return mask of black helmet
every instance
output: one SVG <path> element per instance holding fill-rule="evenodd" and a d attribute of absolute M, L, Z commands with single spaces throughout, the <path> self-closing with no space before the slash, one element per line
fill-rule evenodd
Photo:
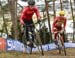
<path fill-rule="evenodd" d="M 28 3 L 28 5 L 35 5 L 35 1 L 33 0 L 29 0 Z"/>

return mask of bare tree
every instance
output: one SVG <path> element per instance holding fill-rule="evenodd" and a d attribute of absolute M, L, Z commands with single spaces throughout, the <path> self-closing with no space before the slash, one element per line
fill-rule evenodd
<path fill-rule="evenodd" d="M 60 0 L 61 10 L 63 10 L 62 0 Z"/>
<path fill-rule="evenodd" d="M 74 1 L 74 6 L 75 4 L 75 0 Z"/>
<path fill-rule="evenodd" d="M 54 19 L 56 16 L 55 5 L 55 0 L 53 0 L 53 7 L 54 15 Z"/>
<path fill-rule="evenodd" d="M 18 39 L 18 32 L 17 19 L 17 0 L 8 0 L 10 10 L 11 14 L 11 18 L 13 25 L 12 23 L 13 33 L 13 37 L 16 39 Z"/>
<path fill-rule="evenodd" d="M 48 2 L 45 0 L 45 1 L 46 10 L 48 19 L 49 31 L 50 39 L 52 42 L 52 36 L 51 29 L 50 20 L 48 8 Z"/>
<path fill-rule="evenodd" d="M 73 22 L 73 29 L 75 29 L 75 23 L 73 11 L 72 2 L 71 0 L 70 1 L 71 10 Z M 73 30 L 73 39 L 74 41 L 74 36 L 75 30 Z"/>

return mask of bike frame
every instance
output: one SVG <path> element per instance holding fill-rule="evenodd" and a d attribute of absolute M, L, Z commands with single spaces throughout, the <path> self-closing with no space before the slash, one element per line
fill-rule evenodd
<path fill-rule="evenodd" d="M 40 38 L 39 32 L 37 32 L 38 33 L 34 35 L 36 35 L 36 40 L 38 41 L 41 48 L 41 54 L 44 55 L 43 49 L 42 46 L 42 42 Z M 33 42 L 30 38 L 29 40 L 33 43 Z M 32 53 L 32 49 L 31 47 L 31 52 L 29 53 Z M 41 25 L 39 21 L 39 26 Z M 37 28 L 35 28 L 37 31 L 38 31 Z M 32 34 L 29 34 L 30 37 Z M 31 25 L 33 25 L 32 23 Z M 25 31 L 25 27 L 24 30 Z M 30 29 L 29 27 L 28 29 Z M 36 24 L 36 23 L 35 22 L 35 24 Z M 40 28 L 41 27 L 39 27 L 39 28 Z M 30 32 L 30 31 L 29 30 L 29 32 Z M 24 33 L 25 33 L 26 32 L 24 32 Z"/>

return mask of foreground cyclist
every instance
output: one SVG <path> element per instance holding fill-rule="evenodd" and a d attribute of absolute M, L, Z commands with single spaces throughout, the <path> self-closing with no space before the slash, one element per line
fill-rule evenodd
<path fill-rule="evenodd" d="M 34 25 L 31 25 L 31 24 L 33 24 L 33 20 L 32 19 L 33 14 L 35 13 L 37 17 L 37 21 L 40 21 L 40 14 L 39 14 L 39 11 L 38 8 L 35 6 L 35 1 L 32 0 L 28 1 L 28 6 L 27 6 L 23 10 L 21 15 L 20 22 L 22 25 L 28 25 L 28 26 L 26 26 L 26 39 L 27 39 L 27 44 L 30 44 L 30 41 L 29 40 L 28 26 L 29 26 L 32 33 L 34 33 Z M 34 42 L 34 35 L 32 35 L 32 40 Z M 30 26 L 29 25 L 30 25 Z"/>
<path fill-rule="evenodd" d="M 66 24 L 66 17 L 64 17 L 65 13 L 64 11 L 60 11 L 59 14 L 59 16 L 55 17 L 54 20 L 52 27 L 52 31 L 54 34 L 54 39 L 56 46 L 57 44 L 56 37 L 58 32 L 62 33 L 61 34 L 61 39 L 63 47 L 64 45 L 64 38 L 63 34 L 65 30 Z"/>

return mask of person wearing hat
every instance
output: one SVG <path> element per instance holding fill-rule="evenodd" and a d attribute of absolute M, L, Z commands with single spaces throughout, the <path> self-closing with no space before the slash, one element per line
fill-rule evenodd
<path fill-rule="evenodd" d="M 54 39 L 56 46 L 57 44 L 56 40 L 57 34 L 59 31 L 61 33 L 61 37 L 62 45 L 65 45 L 63 44 L 64 42 L 64 38 L 63 34 L 65 30 L 66 25 L 66 21 L 65 12 L 63 10 L 59 12 L 59 16 L 56 16 L 54 19 L 52 27 L 52 31 L 54 34 Z"/>
<path fill-rule="evenodd" d="M 35 1 L 33 0 L 29 0 L 28 3 L 28 4 L 23 10 L 21 15 L 20 20 L 21 25 L 27 25 L 26 28 L 26 34 L 27 44 L 31 43 L 30 42 L 29 39 L 29 35 L 28 31 L 29 33 L 28 27 L 30 27 L 30 30 L 32 34 L 34 33 L 34 24 L 32 18 L 32 17 L 34 14 L 35 13 L 37 17 L 37 21 L 39 22 L 41 17 L 40 14 L 39 10 L 35 4 Z M 32 36 L 32 40 L 34 43 L 34 36 L 33 34 Z"/>

